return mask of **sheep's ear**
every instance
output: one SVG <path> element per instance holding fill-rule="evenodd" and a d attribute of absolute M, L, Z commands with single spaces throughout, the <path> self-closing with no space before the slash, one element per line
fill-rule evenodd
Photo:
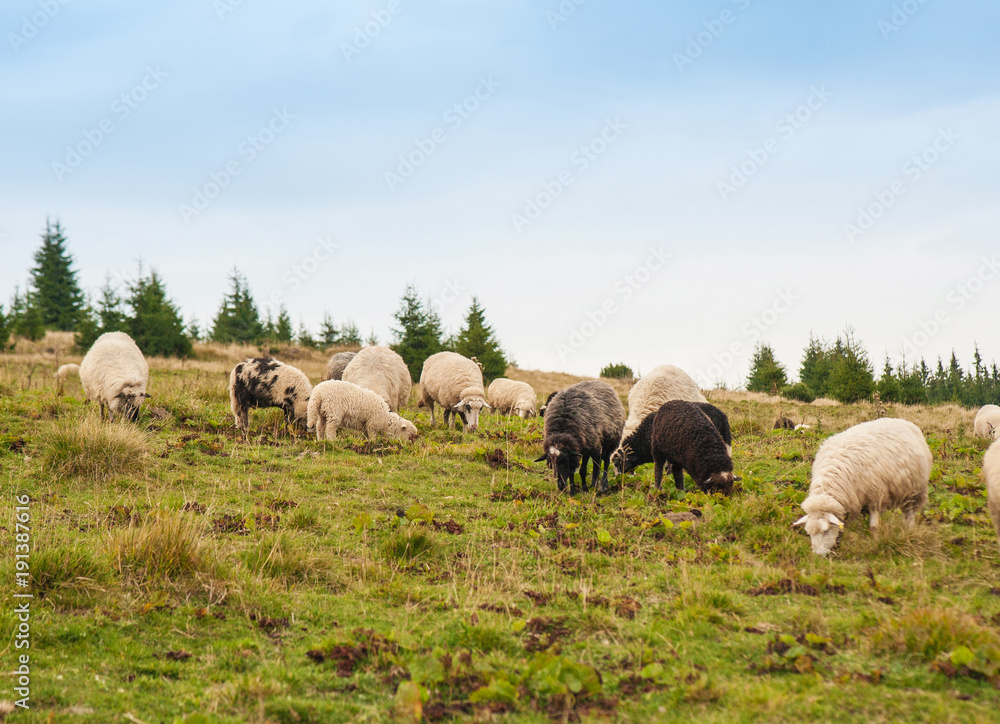
<path fill-rule="evenodd" d="M 833 513 L 827 513 L 827 519 L 831 524 L 836 525 L 843 529 L 844 523 L 839 520 Z"/>
<path fill-rule="evenodd" d="M 796 526 L 805 525 L 808 519 L 808 515 L 802 517 L 798 520 L 796 521 L 791 525 Z"/>
<path fill-rule="evenodd" d="M 461 400 L 452 407 L 452 409 L 457 410 L 464 405 L 467 404 L 467 399 L 462 398 L 464 399 Z"/>
<path fill-rule="evenodd" d="M 543 454 L 539 457 L 537 458 L 532 462 L 542 462 L 547 460 L 547 455 Z"/>
<path fill-rule="evenodd" d="M 488 410 L 492 410 L 492 407 L 489 405 L 484 401 L 483 403 L 483 407 Z"/>

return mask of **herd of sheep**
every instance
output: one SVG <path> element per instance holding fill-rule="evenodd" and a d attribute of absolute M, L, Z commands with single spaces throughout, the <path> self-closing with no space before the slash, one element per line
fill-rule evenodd
<path fill-rule="evenodd" d="M 603 380 L 585 380 L 550 395 L 538 412 L 544 416 L 543 453 L 535 462 L 548 462 L 561 492 L 577 493 L 576 475 L 587 492 L 588 463 L 592 464 L 590 483 L 599 492 L 607 492 L 609 469 L 629 473 L 641 464 L 653 463 L 656 488 L 661 487 L 664 468 L 669 468 L 678 489 L 683 489 L 685 471 L 703 491 L 730 495 L 738 478 L 733 473 L 731 428 L 725 413 L 708 403 L 691 377 L 675 366 L 661 364 L 637 382 L 628 394 L 629 416 L 615 390 Z M 408 441 L 417 438 L 417 427 L 398 413 L 409 400 L 413 382 L 404 360 L 390 348 L 375 346 L 332 355 L 323 381 L 313 388 L 305 373 L 272 357 L 248 359 L 236 365 L 229 377 L 229 396 L 237 428 L 247 435 L 251 408 L 281 408 L 289 424 L 300 426 L 321 440 L 333 440 L 341 428 Z M 804 526 L 816 554 L 830 554 L 849 515 L 867 511 L 873 529 L 883 511 L 901 509 L 909 526 L 927 502 L 932 455 L 920 427 L 903 419 L 884 418 L 856 425 L 825 440 L 815 456 L 808 496 L 801 505 L 806 514 L 794 524 Z M 486 391 L 478 362 L 453 352 L 441 352 L 426 359 L 420 377 L 420 407 L 428 408 L 434 426 L 436 404 L 442 408 L 445 426 L 460 417 L 465 432 L 475 432 L 482 409 L 524 418 L 536 416 L 537 393 L 525 382 L 495 379 Z M 68 375 L 78 372 L 87 399 L 99 403 L 103 417 L 136 419 L 147 394 L 149 370 L 141 351 L 127 334 L 117 332 L 101 335 L 78 366 L 65 365 L 56 372 L 60 387 Z M 986 405 L 975 417 L 974 434 L 994 439 L 983 459 L 989 510 L 999 537 L 1000 527 L 1000 406 Z"/>

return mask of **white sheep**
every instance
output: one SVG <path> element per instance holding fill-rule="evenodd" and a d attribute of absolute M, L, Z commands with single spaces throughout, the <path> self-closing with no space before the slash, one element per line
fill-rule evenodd
<path fill-rule="evenodd" d="M 327 364 L 324 380 L 341 380 L 344 370 L 357 353 L 347 351 L 333 354 Z"/>
<path fill-rule="evenodd" d="M 396 411 L 407 404 L 412 390 L 412 379 L 407 366 L 402 357 L 388 347 L 380 346 L 372 346 L 363 349 L 357 353 L 345 368 L 341 379 L 373 391 L 384 399 L 392 411 Z"/>
<path fill-rule="evenodd" d="M 148 396 L 146 391 L 149 379 L 149 368 L 144 356 L 132 338 L 123 332 L 110 332 L 102 335 L 96 340 L 85 356 L 79 368 L 80 379 L 87 400 L 99 402 L 102 421 L 107 410 L 109 418 L 114 419 L 119 413 L 134 422 L 138 417 L 141 405 Z"/>
<path fill-rule="evenodd" d="M 238 429 L 246 435 L 249 428 L 249 409 L 254 408 L 277 407 L 283 409 L 287 423 L 306 428 L 308 399 L 312 391 L 311 383 L 303 372 L 272 357 L 250 358 L 236 365 L 230 374 L 229 391 L 232 410 Z"/>
<path fill-rule="evenodd" d="M 79 376 L 80 372 L 80 365 L 76 364 L 64 364 L 58 368 L 55 374 L 59 394 L 62 394 L 65 382 L 70 376 L 74 375 Z"/>
<path fill-rule="evenodd" d="M 693 379 L 682 370 L 672 365 L 659 365 L 644 376 L 633 386 L 628 395 L 628 415 L 622 435 L 624 441 L 642 422 L 648 416 L 656 413 L 664 403 L 676 399 L 692 402 L 707 402 Z"/>
<path fill-rule="evenodd" d="M 1000 441 L 995 441 L 989 447 L 984 456 L 982 467 L 982 472 L 986 485 L 989 512 L 993 522 L 996 533 L 1000 539 Z"/>
<path fill-rule="evenodd" d="M 417 431 L 413 423 L 393 412 L 378 394 L 349 381 L 323 381 L 314 388 L 308 404 L 308 429 L 315 432 L 318 440 L 335 440 L 339 428 L 359 430 L 369 437 L 382 436 L 411 441 L 417 438 Z"/>
<path fill-rule="evenodd" d="M 927 503 L 929 478 L 932 462 L 932 455 L 922 432 L 914 423 L 901 419 L 884 418 L 859 424 L 829 438 L 820 446 L 813 464 L 809 495 L 800 506 L 807 513 L 793 525 L 803 525 L 810 536 L 813 552 L 824 556 L 831 551 L 849 514 L 860 514 L 864 508 L 869 512 L 871 529 L 878 526 L 880 512 L 897 507 L 903 511 L 907 525 L 913 526 L 915 516 Z"/>
<path fill-rule="evenodd" d="M 434 402 L 440 403 L 444 412 L 444 423 L 446 427 L 451 425 L 451 415 L 455 414 L 462 419 L 465 431 L 475 431 L 478 426 L 478 418 L 482 408 L 491 409 L 486 401 L 481 369 L 475 362 L 454 352 L 440 352 L 429 357 L 424 363 L 420 379 L 421 404 L 429 408 L 431 415 L 431 423 L 435 425 Z"/>
<path fill-rule="evenodd" d="M 487 391 L 487 399 L 492 408 L 503 414 L 517 415 L 524 419 L 536 416 L 537 396 L 536 392 L 528 383 L 502 378 L 498 378 L 491 383 Z"/>
<path fill-rule="evenodd" d="M 982 438 L 997 439 L 997 434 L 1000 429 L 1000 406 L 989 404 L 980 408 L 975 417 L 974 422 L 974 436 Z"/>

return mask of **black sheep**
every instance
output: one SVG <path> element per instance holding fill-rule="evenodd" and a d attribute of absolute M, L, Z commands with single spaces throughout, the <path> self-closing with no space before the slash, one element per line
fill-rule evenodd
<path fill-rule="evenodd" d="M 654 477 L 657 488 L 662 489 L 663 467 L 669 464 L 678 490 L 684 490 L 684 470 L 688 472 L 703 492 L 721 492 L 727 495 L 731 494 L 734 482 L 732 459 L 722 436 L 703 411 L 693 403 L 681 400 L 673 400 L 663 404 L 654 417 L 651 434 L 651 449 L 654 465 Z"/>
<path fill-rule="evenodd" d="M 554 397 L 560 392 L 558 390 L 551 393 L 548 397 L 545 403 L 539 409 L 539 416 L 544 417 L 545 412 L 548 406 L 551 402 Z"/>
<path fill-rule="evenodd" d="M 654 462 L 651 444 L 651 436 L 656 412 L 647 416 L 640 424 L 627 438 L 623 439 L 619 448 L 611 457 L 617 471 L 627 473 L 631 472 L 641 465 Z M 731 455 L 732 436 L 728 418 L 722 410 L 708 403 L 694 402 L 689 403 L 699 408 L 709 419 L 722 437 L 727 447 L 727 451 Z"/>
<path fill-rule="evenodd" d="M 551 399 L 545 418 L 544 453 L 535 462 L 546 460 L 555 473 L 559 490 L 564 490 L 568 483 L 570 495 L 575 493 L 574 473 L 579 469 L 582 489 L 586 492 L 588 488 L 586 477 L 588 460 L 593 461 L 592 484 L 596 486 L 603 462 L 603 475 L 600 481 L 600 492 L 606 492 L 608 485 L 608 472 L 611 454 L 618 446 L 625 419 L 624 408 L 617 394 L 608 383 L 597 380 L 590 380 L 570 386 Z"/>
<path fill-rule="evenodd" d="M 774 424 L 773 429 L 778 429 L 795 430 L 795 423 L 790 419 L 784 416 L 777 418 Z"/>

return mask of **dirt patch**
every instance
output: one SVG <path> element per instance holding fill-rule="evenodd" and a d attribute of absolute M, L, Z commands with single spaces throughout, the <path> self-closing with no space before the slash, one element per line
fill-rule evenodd
<path fill-rule="evenodd" d="M 490 468 L 497 469 L 505 469 L 514 468 L 526 471 L 531 469 L 517 462 L 509 460 L 509 459 L 503 450 L 499 448 L 495 448 L 494 450 L 486 452 L 485 459 Z"/>
<path fill-rule="evenodd" d="M 246 519 L 240 516 L 233 514 L 225 514 L 220 517 L 213 520 L 212 524 L 213 528 L 213 532 L 221 534 L 230 533 L 234 533 L 240 535 L 245 535 L 250 532 L 246 527 Z"/>
<path fill-rule="evenodd" d="M 617 615 L 623 618 L 634 619 L 637 614 L 642 608 L 641 604 L 637 600 L 627 597 L 622 597 L 614 601 L 614 610 Z"/>
<path fill-rule="evenodd" d="M 27 445 L 27 444 L 24 438 L 19 436 L 15 438 L 6 440 L 5 443 L 9 451 L 17 453 L 23 453 Z"/>
<path fill-rule="evenodd" d="M 522 617 L 523 613 L 520 608 L 513 606 L 509 606 L 501 604 L 481 604 L 478 609 L 501 614 L 505 614 L 517 617 Z"/>
<path fill-rule="evenodd" d="M 105 522 L 109 528 L 133 525 L 140 523 L 141 517 L 135 509 L 129 506 L 119 505 L 109 506 Z"/>
<path fill-rule="evenodd" d="M 254 514 L 255 525 L 259 528 L 265 528 L 271 530 L 276 530 L 280 521 L 280 517 L 281 516 L 261 513 Z"/>
<path fill-rule="evenodd" d="M 792 594 L 800 594 L 812 596 L 818 596 L 819 592 L 816 588 L 808 584 L 797 583 L 790 579 L 781 579 L 781 580 L 752 589 L 745 591 L 746 594 L 752 596 Z"/>
<path fill-rule="evenodd" d="M 525 628 L 525 649 L 529 652 L 541 651 L 549 648 L 560 639 L 568 635 L 570 631 L 565 625 L 566 617 L 553 618 L 547 617 L 537 617 L 529 620 Z"/>
<path fill-rule="evenodd" d="M 450 519 L 442 522 L 434 520 L 432 524 L 435 529 L 439 531 L 444 531 L 450 534 L 455 535 L 462 534 L 464 531 L 464 527 L 456 521 Z"/>
<path fill-rule="evenodd" d="M 544 606 L 548 604 L 551 599 L 552 595 L 539 592 L 531 591 L 524 591 L 523 595 L 533 601 L 536 606 Z"/>
<path fill-rule="evenodd" d="M 267 507 L 273 511 L 281 511 L 299 507 L 298 503 L 292 500 L 276 499 L 268 503 L 266 507 Z"/>
<path fill-rule="evenodd" d="M 183 661 L 189 658 L 191 658 L 192 654 L 184 650 L 180 650 L 176 651 L 167 651 L 165 656 L 168 660 L 179 661 Z"/>
<path fill-rule="evenodd" d="M 275 618 L 264 616 L 260 616 L 255 613 L 251 613 L 248 618 L 252 621 L 255 622 L 258 628 L 265 631 L 274 631 L 280 629 L 289 627 L 289 620 L 287 617 Z"/>
<path fill-rule="evenodd" d="M 360 663 L 384 652 L 391 654 L 396 652 L 397 646 L 381 635 L 369 629 L 355 629 L 352 635 L 356 641 L 335 645 L 326 650 L 313 649 L 306 652 L 306 656 L 316 663 L 333 662 L 336 667 L 337 675 L 343 678 L 351 676 Z"/>
<path fill-rule="evenodd" d="M 495 492 L 490 493 L 490 500 L 494 502 L 524 501 L 531 499 L 548 498 L 549 494 L 534 490 L 518 490 L 511 487 L 507 487 Z"/>
<path fill-rule="evenodd" d="M 206 512 L 207 506 L 201 504 L 196 501 L 187 501 L 182 508 L 182 511 L 191 512 L 198 514 L 202 514 Z"/>

